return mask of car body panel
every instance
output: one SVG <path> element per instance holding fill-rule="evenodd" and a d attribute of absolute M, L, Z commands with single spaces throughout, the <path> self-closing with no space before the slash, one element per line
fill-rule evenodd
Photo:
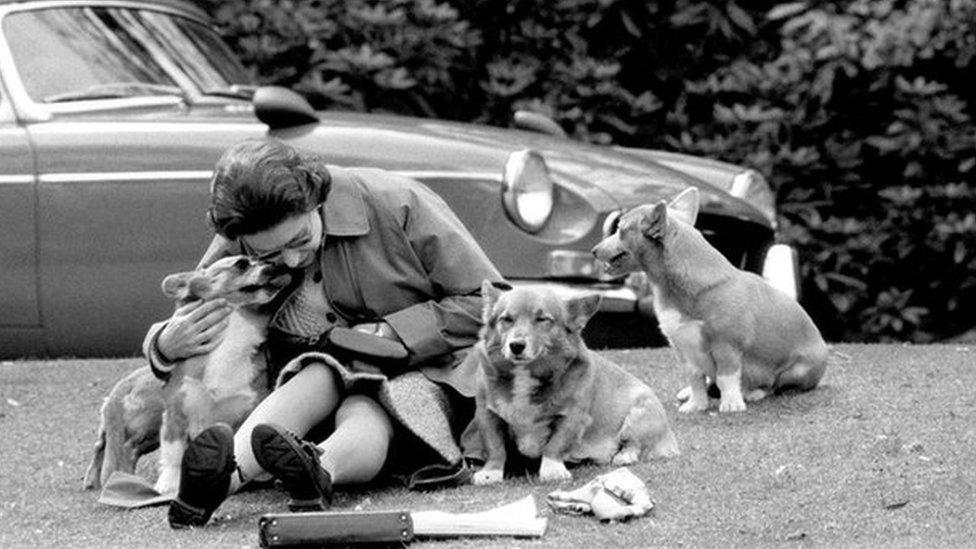
<path fill-rule="evenodd" d="M 0 326 L 32 327 L 40 325 L 37 289 L 37 248 L 36 229 L 37 225 L 36 182 L 33 172 L 33 160 L 26 132 L 22 129 L 4 121 L 0 121 L 0 202 L 3 206 L 2 232 L 0 237 L 0 262 L 3 272 L 3 280 L 0 286 Z"/>
<path fill-rule="evenodd" d="M 190 270 L 213 234 L 205 222 L 209 181 L 218 152 L 243 138 L 264 136 L 267 128 L 260 123 L 223 124 L 160 121 L 132 123 L 71 121 L 32 124 L 29 131 L 37 154 L 38 210 L 44 214 L 38 235 L 39 283 L 43 291 L 42 306 L 46 319 L 44 349 L 71 350 L 83 354 L 112 354 L 113 348 L 137 349 L 140 342 L 130 326 L 147 326 L 169 312 L 173 304 L 160 292 L 160 281 L 167 273 Z M 77 337 L 76 321 L 91 318 L 96 311 L 104 311 L 82 341 Z"/>

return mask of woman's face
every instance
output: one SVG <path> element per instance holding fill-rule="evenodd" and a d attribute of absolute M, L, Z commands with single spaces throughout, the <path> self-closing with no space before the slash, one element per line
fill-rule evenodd
<path fill-rule="evenodd" d="M 276 225 L 259 232 L 241 236 L 240 240 L 245 250 L 251 257 L 277 265 L 283 265 L 293 269 L 308 267 L 315 261 L 316 253 L 321 244 L 323 229 L 318 207 L 317 208 L 308 212 L 288 217 Z"/>

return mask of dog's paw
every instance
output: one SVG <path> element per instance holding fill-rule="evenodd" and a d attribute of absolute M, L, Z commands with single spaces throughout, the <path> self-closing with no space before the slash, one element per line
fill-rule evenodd
<path fill-rule="evenodd" d="M 746 410 L 746 404 L 741 398 L 739 399 L 722 399 L 719 406 L 719 412 L 724 413 L 729 413 L 742 412 Z"/>
<path fill-rule="evenodd" d="M 617 453 L 611 460 L 611 464 L 615 466 L 624 466 L 631 465 L 639 461 L 639 450 L 632 448 L 624 449 Z"/>
<path fill-rule="evenodd" d="M 504 472 L 502 469 L 493 469 L 483 468 L 472 475 L 472 483 L 475 485 L 486 485 L 498 483 L 503 480 Z"/>
<path fill-rule="evenodd" d="M 756 402 L 766 398 L 769 394 L 768 392 L 762 389 L 755 389 L 744 395 L 744 400 L 747 402 Z"/>
<path fill-rule="evenodd" d="M 168 469 L 162 470 L 154 486 L 155 491 L 161 494 L 177 494 L 179 487 L 179 471 L 178 469 L 174 472 Z"/>
<path fill-rule="evenodd" d="M 703 402 L 693 399 L 689 399 L 689 400 L 680 405 L 678 409 L 679 412 L 685 414 L 700 412 L 704 411 L 708 408 L 707 400 Z"/>
<path fill-rule="evenodd" d="M 566 468 L 563 462 L 549 458 L 543 456 L 540 466 L 538 475 L 541 482 L 558 482 L 572 479 L 572 475 Z"/>

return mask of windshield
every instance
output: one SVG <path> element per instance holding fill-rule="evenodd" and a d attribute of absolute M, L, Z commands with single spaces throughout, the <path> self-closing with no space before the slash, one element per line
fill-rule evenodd
<path fill-rule="evenodd" d="M 92 7 L 73 7 L 14 12 L 4 18 L 3 30 L 25 90 L 32 101 L 44 103 L 154 95 L 183 95 L 185 90 L 197 90 L 202 92 L 236 90 L 250 83 L 249 77 L 213 30 L 195 21 L 163 12 L 122 8 Z"/>

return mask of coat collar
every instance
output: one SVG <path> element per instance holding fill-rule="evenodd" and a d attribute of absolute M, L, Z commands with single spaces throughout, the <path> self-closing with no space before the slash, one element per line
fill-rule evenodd
<path fill-rule="evenodd" d="M 323 233 L 327 236 L 359 236 L 367 234 L 370 229 L 365 200 L 362 190 L 351 173 L 344 169 L 329 165 L 328 170 L 331 177 L 331 187 L 322 209 Z"/>

